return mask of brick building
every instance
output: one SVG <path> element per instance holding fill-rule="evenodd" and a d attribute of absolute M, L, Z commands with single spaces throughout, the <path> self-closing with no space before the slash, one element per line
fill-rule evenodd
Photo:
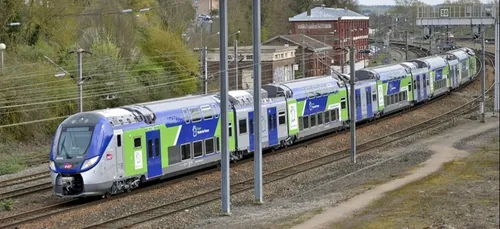
<path fill-rule="evenodd" d="M 323 6 L 319 7 L 316 7 L 288 19 L 292 24 L 292 34 L 304 34 L 315 39 L 323 42 L 333 47 L 333 50 L 348 45 L 351 41 L 350 37 L 352 37 L 354 41 L 356 49 L 356 53 L 355 55 L 357 68 L 359 66 L 363 66 L 363 55 L 359 54 L 357 51 L 368 48 L 369 18 L 368 17 L 347 9 L 329 8 Z M 343 57 L 340 51 L 332 52 L 331 58 L 334 60 L 334 65 L 339 66 L 343 59 L 347 64 L 349 61 L 349 56 L 347 52 L 345 52 Z M 348 29 L 352 29 L 351 33 Z"/>
<path fill-rule="evenodd" d="M 266 45 L 261 45 L 261 76 L 262 84 L 277 82 L 283 82 L 295 79 L 295 72 L 297 68 L 296 58 L 297 46 L 285 45 L 280 46 Z M 247 89 L 253 87 L 253 46 L 242 46 L 238 48 L 238 89 Z M 220 57 L 219 48 L 209 48 L 207 51 L 207 72 L 212 81 L 219 82 Z M 228 47 L 228 79 L 229 87 L 231 90 L 235 89 L 235 82 L 236 74 L 234 58 L 234 47 Z"/>
<path fill-rule="evenodd" d="M 291 34 L 289 35 L 282 35 L 276 36 L 268 40 L 263 42 L 264 45 L 292 45 L 298 47 L 295 61 L 301 66 L 303 61 L 305 64 L 305 77 L 323 75 L 330 73 L 329 67 L 332 65 L 330 56 L 332 51 L 332 46 L 320 41 L 314 39 L 306 35 L 298 34 Z M 302 67 L 299 68 L 299 73 L 302 74 Z"/>

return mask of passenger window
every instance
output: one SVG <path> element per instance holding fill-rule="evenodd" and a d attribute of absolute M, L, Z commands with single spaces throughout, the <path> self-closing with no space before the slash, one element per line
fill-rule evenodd
<path fill-rule="evenodd" d="M 148 141 L 148 157 L 151 158 L 153 157 L 153 151 L 152 153 L 153 148 L 152 145 L 152 141 L 150 138 Z"/>
<path fill-rule="evenodd" d="M 199 122 L 201 119 L 201 114 L 199 108 L 189 108 L 193 124 L 195 122 Z"/>
<path fill-rule="evenodd" d="M 232 137 L 232 124 L 230 121 L 228 124 L 229 137 Z"/>
<path fill-rule="evenodd" d="M 268 115 L 268 121 L 267 119 L 268 123 L 268 130 L 272 130 L 273 129 L 272 126 L 272 115 Z"/>
<path fill-rule="evenodd" d="M 318 126 L 319 125 L 323 124 L 323 113 L 318 113 L 317 116 L 318 114 L 317 119 Z"/>
<path fill-rule="evenodd" d="M 311 127 L 317 126 L 316 125 L 316 115 L 311 115 L 310 118 L 311 116 L 310 120 L 311 118 L 310 122 L 311 120 Z"/>
<path fill-rule="evenodd" d="M 156 156 L 159 156 L 160 154 L 160 145 L 159 138 L 155 138 L 155 143 L 154 141 L 155 147 L 155 152 Z"/>
<path fill-rule="evenodd" d="M 281 112 L 279 112 L 279 118 L 278 122 L 279 120 L 279 125 L 283 125 L 286 124 L 285 112 L 283 111 Z"/>
<path fill-rule="evenodd" d="M 324 112 L 325 123 L 329 123 L 330 121 L 330 111 L 325 111 L 327 112 Z"/>
<path fill-rule="evenodd" d="M 189 158 L 191 158 L 190 151 L 190 144 L 183 144 L 185 145 L 181 145 L 181 153 L 182 157 L 181 160 L 191 159 Z"/>
<path fill-rule="evenodd" d="M 216 151 L 219 152 L 220 152 L 220 144 L 221 146 L 220 138 L 219 137 L 215 137 Z"/>
<path fill-rule="evenodd" d="M 193 144 L 194 158 L 199 157 L 203 155 L 203 152 L 202 141 L 196 141 L 198 142 L 194 142 Z"/>
<path fill-rule="evenodd" d="M 185 124 L 186 123 L 190 123 L 190 120 L 189 115 L 186 109 L 184 109 L 182 110 L 184 117 Z"/>
<path fill-rule="evenodd" d="M 408 86 L 409 91 L 412 91 L 412 87 L 413 86 L 409 85 Z"/>
<path fill-rule="evenodd" d="M 141 137 L 136 137 L 138 138 L 134 138 L 134 148 L 140 148 L 141 146 Z"/>
<path fill-rule="evenodd" d="M 299 126 L 299 130 L 301 131 L 305 128 L 303 126 L 303 122 L 302 118 L 299 118 L 298 121 Z"/>
<path fill-rule="evenodd" d="M 376 101 L 376 94 L 372 94 L 372 101 Z"/>
<path fill-rule="evenodd" d="M 346 103 L 345 98 L 342 98 L 341 101 L 341 109 L 345 109 L 346 107 Z"/>
<path fill-rule="evenodd" d="M 219 113 L 215 105 L 213 104 L 212 103 L 212 107 L 214 114 L 215 112 L 215 118 L 218 118 L 219 117 L 218 113 Z"/>
<path fill-rule="evenodd" d="M 303 128 L 305 129 L 309 128 L 309 117 L 308 116 L 304 116 L 303 119 Z"/>
<path fill-rule="evenodd" d="M 117 135 L 117 139 L 116 137 L 117 141 L 117 147 L 121 147 L 122 146 L 121 139 L 121 135 Z"/>
<path fill-rule="evenodd" d="M 239 120 L 239 128 L 240 134 L 244 134 L 247 133 L 247 120 L 245 119 L 241 119 L 243 120 Z"/>
<path fill-rule="evenodd" d="M 205 142 L 205 154 L 208 155 L 214 153 L 214 139 L 212 138 L 208 139 L 206 139 Z"/>
<path fill-rule="evenodd" d="M 209 120 L 213 118 L 213 112 L 210 106 L 208 105 L 200 107 L 202 112 L 203 118 L 205 120 Z"/>

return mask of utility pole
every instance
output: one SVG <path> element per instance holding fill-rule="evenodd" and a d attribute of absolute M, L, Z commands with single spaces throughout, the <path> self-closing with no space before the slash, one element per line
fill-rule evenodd
<path fill-rule="evenodd" d="M 350 106 L 349 104 L 350 110 L 350 135 L 351 149 L 350 158 L 352 163 L 356 163 L 356 117 L 355 96 L 355 66 L 354 55 L 355 49 L 354 45 L 351 45 L 350 50 Z"/>
<path fill-rule="evenodd" d="M 228 48 L 228 34 L 227 11 L 227 0 L 220 0 L 219 3 L 220 27 L 220 87 L 221 109 L 221 138 L 221 167 L 222 185 L 221 189 L 222 215 L 230 215 L 230 168 L 229 164 L 228 133 L 228 103 L 228 64 L 227 60 Z"/>
<path fill-rule="evenodd" d="M 4 50 L 6 49 L 6 45 L 4 43 L 0 43 L 0 47 L 1 59 L 1 67 L 3 73 L 4 70 Z"/>
<path fill-rule="evenodd" d="M 408 31 L 405 31 L 405 41 L 406 39 L 405 46 L 405 60 L 408 61 Z"/>
<path fill-rule="evenodd" d="M 481 90 L 482 98 L 480 106 L 480 111 L 481 117 L 480 122 L 483 123 L 485 122 L 485 84 L 486 72 L 485 67 L 486 69 L 485 54 L 485 33 L 486 27 L 485 25 L 481 25 L 481 29 L 482 29 L 481 33 L 482 39 L 482 57 L 481 57 L 483 65 L 482 72 Z"/>
<path fill-rule="evenodd" d="M 208 94 L 208 79 L 207 56 L 207 48 L 205 45 L 202 49 L 202 64 L 203 84 L 204 95 Z"/>
<path fill-rule="evenodd" d="M 235 90 L 238 90 L 239 82 L 238 84 L 239 79 L 238 61 L 239 61 L 238 54 L 238 48 L 237 44 L 238 40 L 237 37 L 234 41 L 234 51 L 235 69 Z"/>
<path fill-rule="evenodd" d="M 344 73 L 344 40 L 343 36 L 340 40 L 341 44 L 340 42 L 341 50 L 341 73 Z M 340 38 L 340 35 L 339 36 Z"/>
<path fill-rule="evenodd" d="M 254 86 L 254 156 L 254 192 L 255 202 L 259 204 L 263 204 L 262 171 L 262 155 L 261 132 L 261 90 L 261 40 L 261 4 L 260 0 L 253 0 L 253 18 L 252 16 L 253 22 L 252 24 L 253 28 L 253 64 Z"/>
<path fill-rule="evenodd" d="M 80 114 L 82 111 L 83 113 L 83 81 L 84 83 L 83 76 L 83 69 L 82 65 L 83 65 L 82 59 L 83 53 L 92 53 L 80 48 L 76 50 L 77 56 L 77 69 L 78 79 L 77 83 L 78 87 L 78 106 Z"/>
<path fill-rule="evenodd" d="M 301 34 L 302 51 L 302 78 L 303 78 L 307 77 L 305 75 L 305 47 L 304 34 Z"/>
<path fill-rule="evenodd" d="M 496 8 L 495 23 L 495 89 L 494 94 L 495 92 L 494 99 L 494 112 L 499 112 L 500 108 L 500 18 L 499 13 L 500 15 L 500 9 L 498 3 L 497 4 Z"/>

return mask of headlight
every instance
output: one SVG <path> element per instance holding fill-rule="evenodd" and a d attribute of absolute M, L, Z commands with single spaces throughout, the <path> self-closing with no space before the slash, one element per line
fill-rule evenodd
<path fill-rule="evenodd" d="M 49 167 L 52 171 L 56 171 L 55 164 L 55 162 L 53 161 L 49 161 Z"/>
<path fill-rule="evenodd" d="M 88 159 L 84 161 L 81 167 L 81 171 L 82 170 L 86 169 L 94 165 L 97 161 L 99 157 L 100 156 L 95 156 L 95 157 Z"/>

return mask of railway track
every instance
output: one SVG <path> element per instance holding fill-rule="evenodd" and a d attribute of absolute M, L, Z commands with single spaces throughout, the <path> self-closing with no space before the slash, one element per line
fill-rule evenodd
<path fill-rule="evenodd" d="M 115 223 L 126 217 L 130 217 L 127 221 L 132 225 L 158 218 L 163 216 L 170 215 L 183 210 L 208 203 L 218 200 L 219 189 L 214 189 L 199 195 L 186 198 L 172 202 L 166 205 L 156 207 L 145 212 L 139 212 L 90 226 L 91 227 L 104 227 L 111 224 L 116 225 Z M 85 200 L 88 202 L 82 204 L 75 200 L 71 200 L 60 203 L 32 210 L 15 215 L 0 219 L 0 228 L 7 228 L 31 222 L 36 220 L 85 207 L 89 207 L 94 204 L 99 203 L 103 203 L 103 201 L 93 201 Z M 280 180 L 295 174 L 313 169 L 310 165 L 305 171 L 305 167 L 300 168 L 297 166 L 306 166 L 307 163 L 319 163 L 318 167 L 332 162 L 336 160 L 341 160 L 346 157 L 342 153 L 348 152 L 348 148 L 330 155 L 291 167 L 265 174 L 265 184 Z M 193 178 L 200 175 L 200 172 L 179 178 L 171 181 L 158 184 L 153 184 L 149 187 L 142 188 L 132 193 L 126 193 L 119 196 L 121 198 L 129 195 L 140 194 L 141 192 L 160 187 L 177 183 L 184 180 Z M 369 148 L 381 146 L 408 136 L 401 137 L 396 135 L 404 131 L 410 131 L 407 129 L 384 137 L 389 140 L 384 141 L 380 138 L 372 140 L 369 143 L 377 142 L 378 146 L 368 146 L 366 142 L 358 146 L 361 153 Z M 264 158 L 275 153 L 282 153 L 292 149 L 302 147 L 337 135 L 327 134 L 327 135 L 316 138 L 303 144 L 298 144 L 283 150 L 279 150 L 269 154 L 265 154 Z M 253 178 L 233 185 L 232 188 L 234 194 L 251 189 L 253 186 Z M 449 121 L 449 119 L 441 122 L 429 120 L 427 129 L 444 122 Z M 377 120 L 372 123 L 384 120 L 408 111 L 403 111 Z M 252 159 L 250 158 L 237 163 L 236 166 L 244 163 Z M 210 173 L 219 170 L 216 168 L 204 171 Z M 447 96 L 442 96 L 429 102 L 433 102 Z M 447 113 L 449 118 L 458 114 Z M 322 163 L 316 162 L 325 160 L 329 161 Z M 337 134 L 344 133 L 348 131 L 342 131 Z M 105 201 L 113 200 L 113 198 L 104 200 Z M 135 216 L 140 219 L 133 220 Z M 477 107 L 477 104 L 469 106 Z M 418 109 L 418 106 L 411 110 Z M 421 123 L 421 127 L 426 123 Z M 368 148 L 363 150 L 363 146 Z M 292 170 L 297 172 L 287 172 Z M 419 106 L 424 108 L 424 105 Z M 478 100 L 476 99 L 470 102 Z"/>
<path fill-rule="evenodd" d="M 163 204 L 140 211 L 115 218 L 91 225 L 85 228 L 117 227 L 121 228 L 134 226 L 157 219 L 210 203 L 220 200 L 220 188 L 216 188 L 202 193 Z M 405 138 L 422 132 L 453 120 L 457 117 L 467 114 L 478 108 L 480 98 L 476 98 L 450 111 L 438 116 L 406 128 L 361 144 L 357 145 L 358 154 L 363 154 L 375 148 L 381 147 Z M 350 147 L 336 152 L 271 172 L 263 174 L 263 184 L 265 185 L 279 181 L 289 177 L 295 175 L 318 168 L 328 164 L 349 158 Z M 252 178 L 240 182 L 231 184 L 231 195 L 252 190 L 254 179 Z M 487 89 L 487 93 L 491 91 L 494 85 L 492 85 Z M 491 65 L 491 56 L 488 57 Z"/>

